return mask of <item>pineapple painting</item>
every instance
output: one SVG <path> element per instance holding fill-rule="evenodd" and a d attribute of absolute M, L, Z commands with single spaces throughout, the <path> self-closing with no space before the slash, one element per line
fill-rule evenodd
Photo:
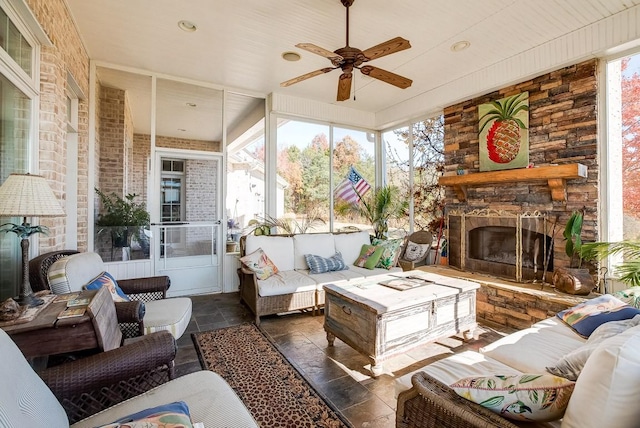
<path fill-rule="evenodd" d="M 529 163 L 528 130 L 528 91 L 523 93 L 478 106 L 479 118 L 480 166 L 480 171 L 487 171 L 518 168 L 526 167 Z"/>

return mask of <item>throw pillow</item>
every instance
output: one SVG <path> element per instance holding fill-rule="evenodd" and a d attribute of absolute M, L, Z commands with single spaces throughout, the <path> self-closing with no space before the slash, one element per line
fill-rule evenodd
<path fill-rule="evenodd" d="M 613 296 L 619 299 L 625 303 L 636 308 L 640 308 L 640 287 L 634 287 L 629 289 L 618 291 L 613 293 Z"/>
<path fill-rule="evenodd" d="M 555 366 L 547 367 L 547 371 L 557 376 L 563 377 L 569 380 L 575 381 L 578 377 L 591 353 L 598 347 L 601 342 L 608 338 L 619 334 L 630 328 L 640 324 L 640 314 L 629 320 L 613 321 L 605 323 L 596 328 L 590 336 L 584 345 L 565 355 L 559 359 Z"/>
<path fill-rule="evenodd" d="M 331 271 L 336 271 L 348 269 L 344 261 L 340 252 L 337 252 L 333 257 L 327 258 L 315 255 L 309 254 L 305 254 L 304 256 L 308 266 L 311 274 L 316 274 L 323 273 Z"/>
<path fill-rule="evenodd" d="M 418 262 L 424 260 L 427 256 L 430 250 L 431 244 L 420 244 L 408 241 L 404 252 L 403 259 L 412 262 Z"/>
<path fill-rule="evenodd" d="M 279 272 L 275 264 L 271 261 L 262 248 L 259 248 L 252 253 L 240 258 L 240 261 L 250 270 L 255 273 L 257 278 L 261 280 L 265 280 Z"/>
<path fill-rule="evenodd" d="M 390 269 L 396 265 L 401 251 L 404 239 L 392 239 L 384 240 L 376 238 L 372 238 L 372 244 L 375 246 L 379 246 L 383 248 L 383 251 L 380 259 L 376 265 L 379 268 Z"/>
<path fill-rule="evenodd" d="M 126 295 L 118 285 L 116 280 L 107 272 L 102 272 L 101 274 L 83 287 L 84 289 L 91 290 L 95 290 L 101 287 L 106 287 L 109 291 L 114 302 L 125 302 L 130 301 L 129 297 Z"/>
<path fill-rule="evenodd" d="M 363 267 L 367 269 L 374 269 L 380 258 L 382 256 L 383 248 L 371 245 L 363 245 L 361 248 L 360 254 L 354 263 L 354 265 L 359 267 Z"/>
<path fill-rule="evenodd" d="M 640 313 L 640 310 L 632 307 L 611 295 L 606 294 L 587 301 L 558 313 L 557 316 L 569 326 L 578 334 L 587 339 L 595 329 L 602 324 L 611 321 L 630 319 Z"/>
<path fill-rule="evenodd" d="M 148 428 L 152 427 L 175 428 L 193 428 L 188 407 L 185 402 L 180 401 L 144 410 L 120 419 L 110 424 L 100 426 L 99 428 Z"/>
<path fill-rule="evenodd" d="M 549 374 L 518 374 L 516 375 L 495 375 L 463 378 L 450 386 L 460 396 L 483 406 L 506 418 L 519 421 L 537 421 L 542 422 L 556 420 L 562 418 L 574 388 L 574 382 Z"/>

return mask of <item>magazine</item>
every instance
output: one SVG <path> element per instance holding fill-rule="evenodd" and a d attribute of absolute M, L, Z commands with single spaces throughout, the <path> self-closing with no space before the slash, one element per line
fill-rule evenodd
<path fill-rule="evenodd" d="M 67 301 L 67 308 L 72 307 L 85 306 L 89 305 L 89 304 L 91 300 L 90 298 L 78 298 Z"/>
<path fill-rule="evenodd" d="M 55 300 L 57 302 L 61 302 L 73 300 L 77 299 L 80 293 L 76 292 L 71 293 L 63 294 L 57 296 Z"/>
<path fill-rule="evenodd" d="M 424 278 L 413 276 L 409 276 L 407 277 L 399 277 L 379 282 L 379 284 L 385 286 L 398 290 L 402 291 L 434 283 L 435 282 Z"/>
<path fill-rule="evenodd" d="M 63 319 L 83 316 L 85 314 L 86 308 L 87 307 L 74 307 L 72 308 L 68 308 L 64 310 L 58 315 L 57 319 Z"/>

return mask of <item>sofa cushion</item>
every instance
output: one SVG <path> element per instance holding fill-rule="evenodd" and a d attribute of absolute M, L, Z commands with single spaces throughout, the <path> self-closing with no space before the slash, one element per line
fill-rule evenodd
<path fill-rule="evenodd" d="M 290 270 L 294 270 L 294 245 L 292 237 L 247 235 L 245 243 L 246 243 L 245 254 L 249 254 L 261 248 L 273 262 L 279 270 L 285 271 Z"/>
<path fill-rule="evenodd" d="M 537 421 L 544 422 L 560 419 L 564 414 L 575 385 L 571 380 L 545 373 L 543 374 L 523 374 L 474 376 L 461 379 L 450 385 L 460 396 L 483 406 L 506 418 L 518 421 Z"/>
<path fill-rule="evenodd" d="M 637 404 L 640 378 L 640 326 L 630 328 L 621 334 L 609 338 L 601 343 L 588 359 L 577 381 L 576 386 L 563 420 L 562 428 L 606 427 L 627 428 L 638 427 L 640 419 L 640 408 Z"/>
<path fill-rule="evenodd" d="M 559 320 L 555 320 L 515 332 L 479 349 L 479 351 L 487 356 L 502 362 L 524 373 L 546 373 L 546 367 L 553 366 L 563 356 L 583 345 L 587 341 L 578 336 L 567 326 Z"/>
<path fill-rule="evenodd" d="M 336 271 L 332 271 L 324 273 L 316 274 L 312 274 L 308 271 L 297 270 L 296 272 L 309 276 L 312 280 L 316 282 L 316 289 L 322 291 L 325 284 L 339 284 L 348 282 L 348 281 L 360 279 L 363 277 L 354 271 L 350 268 L 346 270 Z"/>
<path fill-rule="evenodd" d="M 170 298 L 150 301 L 145 304 L 144 329 L 144 334 L 149 334 L 157 331 L 166 330 L 170 332 L 176 339 L 180 338 L 187 328 L 191 319 L 192 309 L 192 300 L 188 297 L 181 297 L 179 298 Z"/>
<path fill-rule="evenodd" d="M 379 246 L 383 248 L 382 254 L 376 266 L 378 268 L 390 269 L 392 267 L 396 266 L 401 252 L 404 239 L 391 239 L 385 240 L 374 238 L 372 240 L 372 245 Z"/>
<path fill-rule="evenodd" d="M 265 280 L 278 272 L 278 268 L 274 263 L 260 247 L 257 250 L 240 258 L 240 260 L 244 266 L 254 273 L 259 280 Z"/>
<path fill-rule="evenodd" d="M 327 258 L 333 256 L 336 252 L 333 234 L 327 233 L 315 234 L 297 234 L 293 236 L 294 248 L 294 268 L 297 269 L 305 270 L 309 268 L 305 257 L 306 254 L 312 254 Z"/>
<path fill-rule="evenodd" d="M 467 377 L 485 375 L 491 373 L 516 374 L 520 374 L 519 371 L 500 362 L 484 355 L 473 351 L 465 351 L 458 354 L 452 355 L 425 366 L 417 370 L 404 375 L 398 378 L 395 383 L 395 389 L 396 395 L 403 391 L 411 388 L 411 378 L 416 371 L 423 371 L 447 385 L 451 384 L 459 379 Z"/>
<path fill-rule="evenodd" d="M 352 265 L 359 256 L 362 245 L 369 245 L 371 241 L 369 233 L 365 230 L 360 232 L 348 233 L 339 233 L 334 235 L 335 251 L 341 253 L 347 265 Z"/>
<path fill-rule="evenodd" d="M 52 292 L 56 294 L 63 294 L 82 290 L 83 286 L 91 281 L 105 271 L 104 264 L 99 254 L 92 252 L 84 252 L 60 258 L 52 264 L 48 272 L 48 278 Z"/>
<path fill-rule="evenodd" d="M 602 324 L 591 334 L 585 345 L 582 346 L 564 356 L 553 366 L 547 367 L 547 371 L 555 375 L 560 376 L 573 381 L 577 379 L 586 362 L 593 351 L 598 347 L 600 343 L 608 338 L 621 333 L 632 327 L 640 324 L 640 314 L 632 319 L 628 320 L 613 321 Z"/>
<path fill-rule="evenodd" d="M 123 417 L 112 423 L 106 425 L 102 425 L 98 428 L 147 428 L 152 427 L 175 428 L 193 428 L 188 407 L 185 402 L 179 401 L 143 410 L 134 414 Z"/>
<path fill-rule="evenodd" d="M 328 258 L 327 258 L 312 254 L 306 254 L 305 259 L 311 274 L 317 274 L 324 273 L 332 271 L 337 271 L 344 270 L 348 269 L 340 253 L 339 252 Z"/>
<path fill-rule="evenodd" d="M 360 255 L 353 264 L 358 267 L 363 267 L 367 269 L 374 269 L 381 257 L 384 249 L 382 247 L 371 245 L 363 245 L 361 248 Z"/>
<path fill-rule="evenodd" d="M 394 267 L 388 270 L 387 269 L 379 268 L 369 269 L 352 265 L 353 266 L 349 266 L 349 271 L 350 271 L 356 274 L 358 278 L 371 278 L 377 276 L 383 275 L 387 275 L 390 273 L 398 272 L 402 272 L 402 267 Z"/>
<path fill-rule="evenodd" d="M 611 295 L 605 294 L 565 310 L 558 313 L 557 317 L 569 325 L 579 335 L 586 338 L 600 325 L 606 322 L 633 318 L 635 316 L 640 313 L 640 309 L 635 308 L 628 305 Z"/>
<path fill-rule="evenodd" d="M 297 292 L 312 291 L 316 291 L 316 281 L 309 276 L 294 270 L 287 271 L 281 271 L 277 274 L 272 276 L 265 280 L 257 280 L 259 295 L 264 297 L 269 296 L 275 296 L 294 293 Z"/>
<path fill-rule="evenodd" d="M 193 422 L 203 422 L 205 427 L 254 427 L 258 426 L 251 415 L 231 387 L 216 373 L 209 371 L 200 371 L 182 376 L 133 398 L 120 403 L 104 411 L 98 413 L 73 425 L 72 428 L 89 428 L 108 423 L 143 409 L 175 401 L 183 401 L 188 405 Z"/>

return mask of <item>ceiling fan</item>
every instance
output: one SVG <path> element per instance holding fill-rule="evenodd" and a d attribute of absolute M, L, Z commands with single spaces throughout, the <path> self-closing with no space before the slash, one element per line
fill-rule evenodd
<path fill-rule="evenodd" d="M 349 99 L 354 68 L 359 69 L 364 74 L 403 89 L 411 86 L 412 80 L 388 71 L 369 65 L 361 66 L 364 63 L 411 47 L 410 42 L 402 37 L 397 37 L 363 51 L 349 46 L 349 8 L 355 0 L 340 0 L 346 9 L 346 46 L 338 49 L 333 52 L 310 43 L 299 43 L 294 46 L 327 58 L 331 61 L 334 67 L 326 67 L 294 78 L 281 83 L 280 86 L 285 87 L 301 82 L 305 80 L 331 71 L 340 68 L 343 73 L 339 76 L 337 95 L 337 101 L 343 101 Z"/>

